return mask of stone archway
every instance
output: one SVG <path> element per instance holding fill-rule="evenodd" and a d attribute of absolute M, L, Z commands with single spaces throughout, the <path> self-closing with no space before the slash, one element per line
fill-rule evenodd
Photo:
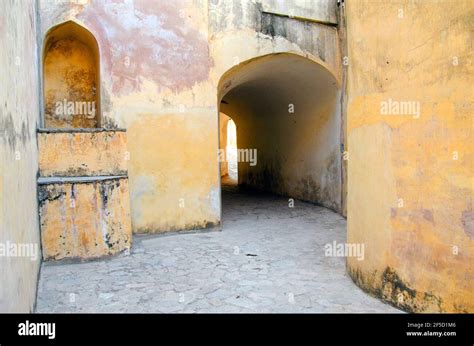
<path fill-rule="evenodd" d="M 49 128 L 91 128 L 100 127 L 100 68 L 98 43 L 92 33 L 72 20 L 51 28 L 45 37 L 43 53 L 44 105 L 44 127 Z"/>
<path fill-rule="evenodd" d="M 244 62 L 228 70 L 222 77 L 219 83 L 218 94 L 219 110 L 233 118 L 238 125 L 237 134 L 239 146 L 239 184 L 294 198 L 319 204 L 341 213 L 341 177 L 340 130 L 341 124 L 339 104 L 340 91 L 337 80 L 326 68 L 314 61 L 296 54 L 279 53 L 266 55 Z M 253 152 L 256 162 L 241 162 L 252 158 Z"/>

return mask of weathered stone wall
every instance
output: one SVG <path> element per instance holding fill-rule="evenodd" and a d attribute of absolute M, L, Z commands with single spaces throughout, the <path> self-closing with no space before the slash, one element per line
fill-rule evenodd
<path fill-rule="evenodd" d="M 37 97 L 46 64 L 38 65 L 37 51 L 44 50 L 46 34 L 56 26 L 71 20 L 87 29 L 97 39 L 100 74 L 100 127 L 128 129 L 131 221 L 135 232 L 161 232 L 211 226 L 220 223 L 219 167 L 217 157 L 220 109 L 237 118 L 239 147 L 260 149 L 256 171 L 240 166 L 241 178 L 255 186 L 309 200 L 340 210 L 344 192 L 340 169 L 340 141 L 345 124 L 338 101 L 344 83 L 336 1 L 295 0 L 294 7 L 278 0 L 100 1 L 39 1 L 37 13 L 34 1 L 5 1 L 0 4 L 0 39 L 7 49 L 0 51 L 0 75 L 8 88 L 0 89 L 0 155 L 1 159 L 0 202 L 0 241 L 39 244 L 36 179 L 38 157 L 35 136 L 38 115 L 43 112 L 39 127 L 54 126 L 46 121 L 47 88 Z M 359 286 L 407 311 L 474 311 L 473 187 L 472 182 L 474 142 L 472 128 L 471 76 L 473 72 L 471 55 L 473 4 L 468 1 L 417 1 L 387 2 L 347 1 L 348 83 L 348 115 L 346 148 L 348 152 L 348 242 L 365 244 L 365 261 L 348 258 L 349 272 Z M 0 311 L 29 311 L 33 307 L 39 259 L 0 257 Z M 83 164 L 99 173 L 122 155 L 121 150 L 104 159 L 98 150 L 109 145 L 101 140 L 88 142 L 81 160 L 64 164 L 53 159 L 62 151 L 40 135 L 40 146 L 46 146 L 40 159 L 46 176 L 70 169 L 79 175 Z M 285 72 L 283 65 L 261 65 L 249 73 L 252 63 L 278 61 L 278 56 L 291 57 L 294 69 Z M 382 115 L 382 103 L 407 102 L 415 113 L 392 109 Z M 66 201 L 74 195 L 72 185 L 61 185 Z M 84 185 L 86 196 L 106 185 Z M 84 216 L 96 215 L 87 211 L 77 217 L 92 224 L 99 221 Z M 59 141 L 62 145 L 83 139 L 79 134 Z M 295 119 L 285 113 L 293 103 Z M 55 245 L 60 234 L 53 234 L 50 239 Z M 223 96 L 229 106 L 219 105 Z M 95 201 L 99 204 L 105 201 L 100 195 Z M 246 78 L 254 73 L 262 78 Z M 116 191 L 126 190 L 126 182 Z"/>
<path fill-rule="evenodd" d="M 128 178 L 110 176 L 98 178 L 81 177 L 63 178 L 39 178 L 39 208 L 43 253 L 44 260 L 58 260 L 66 258 L 76 258 L 85 259 L 101 257 L 114 254 L 130 248 L 132 243 L 130 217 Z"/>
<path fill-rule="evenodd" d="M 252 2 L 245 0 L 228 1 L 222 0 L 210 0 L 209 5 L 209 40 L 210 50 L 214 63 L 212 67 L 211 75 L 218 81 L 222 75 L 233 67 L 251 59 L 274 53 L 293 53 L 307 57 L 325 67 L 340 81 L 342 71 L 341 66 L 338 36 L 335 19 L 336 11 L 335 1 L 297 1 L 296 12 L 301 16 L 294 19 L 288 16 L 295 15 L 292 11 L 282 12 L 288 6 L 275 1 Z M 313 6 L 317 3 L 318 10 Z"/>
<path fill-rule="evenodd" d="M 129 169 L 132 219 L 134 232 L 155 232 L 204 227 L 218 223 L 220 215 L 219 190 L 219 175 L 217 159 L 218 139 L 218 119 L 215 110 L 215 92 L 209 79 L 209 71 L 213 61 L 209 56 L 208 43 L 207 1 L 154 1 L 138 0 L 118 2 L 86 1 L 72 3 L 62 2 L 40 1 L 41 31 L 42 38 L 50 28 L 68 20 L 73 20 L 88 29 L 97 39 L 100 55 L 102 127 L 122 127 L 128 129 L 128 142 L 130 154 Z"/>
<path fill-rule="evenodd" d="M 348 151 L 348 241 L 365 244 L 365 261 L 357 261 L 354 257 L 348 260 L 349 271 L 358 285 L 379 297 L 405 310 L 418 311 L 474 312 L 474 229 L 472 204 L 473 190 L 474 151 L 472 89 L 472 19 L 474 15 L 473 1 L 401 1 L 395 2 L 347 1 L 347 9 L 349 66 Z M 394 102 L 410 102 L 416 108 L 403 111 L 397 110 Z M 391 99 L 392 108 L 388 115 L 382 107 Z"/>
<path fill-rule="evenodd" d="M 65 258 L 95 258 L 118 253 L 131 247 L 131 230 L 129 190 L 127 165 L 129 158 L 127 147 L 126 132 L 122 130 L 86 129 L 72 131 L 68 130 L 43 130 L 38 131 L 39 164 L 38 193 L 43 256 L 47 260 L 59 260 Z"/>
<path fill-rule="evenodd" d="M 261 7 L 264 12 L 299 18 L 304 18 L 316 22 L 330 24 L 337 24 L 337 20 L 336 11 L 337 1 L 331 0 L 293 0 L 289 1 L 273 0 L 260 0 Z"/>
<path fill-rule="evenodd" d="M 208 227 L 220 223 L 220 204 L 219 171 L 217 157 L 219 127 L 218 122 L 218 83 L 224 73 L 241 62 L 266 54 L 289 51 L 313 57 L 336 76 L 340 75 L 337 32 L 334 26 L 335 16 L 335 1 L 297 1 L 295 17 L 307 12 L 310 20 L 306 23 L 298 19 L 280 18 L 288 9 L 277 2 L 180 0 L 176 1 L 149 1 L 141 0 L 117 2 L 86 1 L 68 2 L 54 2 L 41 0 L 40 5 L 41 30 L 40 35 L 43 39 L 50 29 L 70 19 L 83 26 L 93 34 L 99 46 L 100 67 L 101 125 L 105 127 L 122 127 L 127 129 L 130 155 L 129 170 L 133 231 L 138 232 L 157 232 Z M 262 32 L 262 19 L 265 14 L 279 23 L 265 25 L 266 32 Z"/>
<path fill-rule="evenodd" d="M 36 256 L 26 257 L 7 256 L 3 252 L 0 257 L 0 312 L 31 312 L 35 303 L 37 280 L 41 255 L 39 243 L 39 229 L 37 212 L 36 176 L 38 164 L 38 156 L 36 142 L 36 129 L 39 112 L 39 104 L 38 95 L 39 91 L 36 33 L 36 21 L 35 2 L 27 0 L 23 1 L 0 1 L 0 40 L 2 47 L 0 51 L 0 79 L 2 83 L 0 90 L 0 244 L 2 248 L 24 244 L 36 250 Z"/>

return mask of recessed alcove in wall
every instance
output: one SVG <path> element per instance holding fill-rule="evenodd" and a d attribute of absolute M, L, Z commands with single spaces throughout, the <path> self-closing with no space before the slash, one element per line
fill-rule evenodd
<path fill-rule="evenodd" d="M 43 54 L 44 128 L 92 128 L 100 126 L 100 73 L 99 50 L 97 42 L 93 34 L 83 27 L 72 21 L 68 21 L 51 29 L 45 37 Z"/>

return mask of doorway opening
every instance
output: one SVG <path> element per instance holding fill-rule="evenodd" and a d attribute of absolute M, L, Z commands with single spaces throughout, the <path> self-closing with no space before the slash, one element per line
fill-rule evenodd
<path fill-rule="evenodd" d="M 237 135 L 235 122 L 229 116 L 222 112 L 220 112 L 219 121 L 220 132 L 219 136 L 220 164 L 220 175 L 222 184 L 231 185 L 237 185 L 238 181 L 237 170 L 238 172 L 237 161 Z"/>

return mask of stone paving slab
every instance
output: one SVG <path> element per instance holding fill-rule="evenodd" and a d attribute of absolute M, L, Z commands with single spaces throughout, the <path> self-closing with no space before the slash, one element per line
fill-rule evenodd
<path fill-rule="evenodd" d="M 346 220 L 339 215 L 325 208 L 297 201 L 294 208 L 288 208 L 288 199 L 270 194 L 246 192 L 235 187 L 223 187 L 223 231 L 204 232 L 158 236 L 135 236 L 132 253 L 119 255 L 109 259 L 79 263 L 43 263 L 38 291 L 37 312 L 98 312 L 225 313 L 248 312 L 310 313 L 341 312 L 401 312 L 366 294 L 355 285 L 345 272 L 345 259 L 340 257 L 324 257 L 324 245 L 336 241 L 340 243 L 345 241 Z"/>

